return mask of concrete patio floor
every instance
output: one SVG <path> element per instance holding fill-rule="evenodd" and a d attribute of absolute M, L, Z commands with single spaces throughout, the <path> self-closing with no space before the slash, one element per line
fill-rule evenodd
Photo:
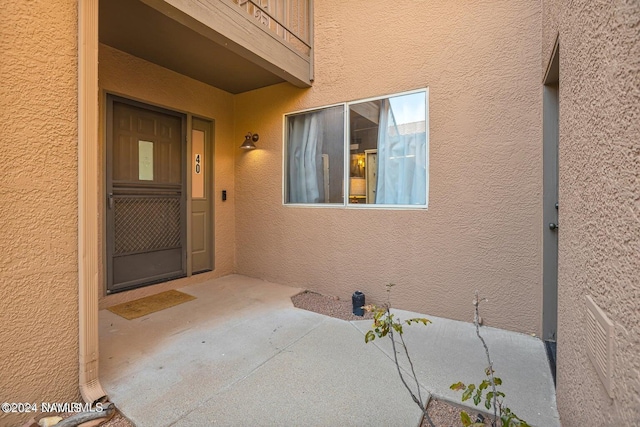
<path fill-rule="evenodd" d="M 357 426 L 362 425 L 417 426 L 422 415 L 399 380 L 388 338 L 364 344 L 364 333 L 372 326 L 369 320 L 349 322 L 294 308 L 289 298 L 302 290 L 237 275 L 232 275 L 180 289 L 198 299 L 133 320 L 126 320 L 106 310 L 100 311 L 100 379 L 112 402 L 138 426 L 298 426 Z M 405 327 L 405 336 L 425 398 L 429 394 L 455 402 L 460 402 L 460 394 L 450 390 L 449 385 L 460 380 L 466 383 L 482 381 L 485 364 L 484 351 L 471 324 L 396 310 L 401 319 L 418 316 L 427 317 L 434 323 L 426 327 Z M 497 375 L 503 379 L 507 405 L 530 424 L 547 427 L 560 426 L 553 383 L 542 341 L 529 336 L 483 326 L 482 331 L 491 351 Z"/>

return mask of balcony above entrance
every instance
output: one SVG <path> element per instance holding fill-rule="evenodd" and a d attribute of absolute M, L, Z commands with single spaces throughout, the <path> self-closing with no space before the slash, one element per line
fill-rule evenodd
<path fill-rule="evenodd" d="M 239 93 L 287 81 L 298 87 L 309 87 L 313 79 L 313 0 L 100 0 L 99 38 L 102 43 L 232 93 Z"/>

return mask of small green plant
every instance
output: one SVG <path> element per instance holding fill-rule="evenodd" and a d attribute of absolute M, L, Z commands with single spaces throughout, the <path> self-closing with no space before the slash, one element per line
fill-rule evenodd
<path fill-rule="evenodd" d="M 368 305 L 362 307 L 368 312 L 374 312 L 374 322 L 372 328 L 365 335 L 365 343 L 371 342 L 377 338 L 389 337 L 392 344 L 394 360 L 398 373 L 403 384 L 410 394 L 413 400 L 423 412 L 425 418 L 431 427 L 435 427 L 427 411 L 428 401 L 423 402 L 421 394 L 420 387 L 409 352 L 403 337 L 403 324 L 410 325 L 413 323 L 419 323 L 427 326 L 431 321 L 425 318 L 414 318 L 403 321 L 396 319 L 390 311 L 390 291 L 394 284 L 387 284 L 387 303 L 382 306 Z M 401 344 L 410 366 L 412 375 L 416 385 L 416 392 L 414 392 L 408 384 L 403 374 L 398 361 L 398 355 L 394 333 L 398 334 Z"/>
<path fill-rule="evenodd" d="M 474 323 L 476 330 L 476 334 L 484 346 L 485 352 L 488 362 L 488 366 L 485 370 L 486 379 L 481 382 L 478 386 L 471 384 L 466 385 L 462 382 L 455 383 L 450 386 L 451 389 L 457 391 L 463 391 L 462 398 L 463 402 L 473 397 L 473 402 L 477 407 L 484 399 L 484 406 L 488 411 L 493 405 L 493 418 L 490 424 L 494 427 L 498 427 L 498 414 L 502 427 L 531 427 L 527 423 L 510 410 L 502 401 L 506 394 L 496 389 L 502 383 L 502 379 L 494 376 L 493 363 L 491 359 L 488 347 L 484 339 L 480 333 L 480 323 L 479 306 L 481 302 L 488 301 L 485 299 L 480 300 L 478 291 L 476 291 L 473 303 L 475 308 Z M 464 427 L 483 427 L 485 423 L 474 423 L 466 411 L 461 411 L 461 421 Z"/>
<path fill-rule="evenodd" d="M 427 325 L 432 322 L 425 318 L 414 318 L 403 321 L 398 320 L 390 311 L 390 291 L 394 284 L 387 284 L 387 303 L 381 306 L 367 305 L 363 307 L 367 312 L 374 312 L 374 322 L 371 330 L 367 331 L 365 338 L 366 343 L 373 341 L 377 338 L 387 337 L 391 340 L 395 364 L 402 383 L 409 392 L 413 400 L 423 412 L 425 419 L 431 427 L 435 427 L 427 411 L 428 402 L 423 403 L 419 384 L 410 355 L 403 336 L 403 325 L 420 324 Z M 491 422 L 492 427 L 498 427 L 498 413 L 501 427 L 531 427 L 527 423 L 510 410 L 503 402 L 505 394 L 496 388 L 503 383 L 501 379 L 494 376 L 493 364 L 491 360 L 488 347 L 480 332 L 480 325 L 479 304 L 487 299 L 480 300 L 477 290 L 473 302 L 475 309 L 474 324 L 476 328 L 476 334 L 484 346 L 486 356 L 489 364 L 485 371 L 486 378 L 478 385 L 472 384 L 466 385 L 461 382 L 450 385 L 451 390 L 463 390 L 462 401 L 473 398 L 474 404 L 479 405 L 484 399 L 484 406 L 489 411 L 493 405 L 493 418 Z M 399 336 L 399 341 L 407 358 L 416 388 L 416 393 L 412 390 L 403 374 L 398 361 L 395 334 Z M 461 411 L 461 421 L 464 427 L 484 427 L 484 423 L 473 422 L 467 412 Z"/>

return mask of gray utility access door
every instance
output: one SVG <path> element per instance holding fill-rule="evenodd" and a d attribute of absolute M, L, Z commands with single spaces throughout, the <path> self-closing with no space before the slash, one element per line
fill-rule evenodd
<path fill-rule="evenodd" d="M 556 44 L 544 81 L 543 92 L 543 340 L 555 342 L 557 338 L 558 275 L 558 235 L 559 229 L 558 216 L 559 144 L 559 56 L 558 45 Z"/>
<path fill-rule="evenodd" d="M 107 159 L 106 182 L 107 279 L 107 291 L 111 293 L 185 276 L 186 272 L 186 232 L 184 159 L 186 117 L 181 114 L 113 96 L 107 96 Z"/>

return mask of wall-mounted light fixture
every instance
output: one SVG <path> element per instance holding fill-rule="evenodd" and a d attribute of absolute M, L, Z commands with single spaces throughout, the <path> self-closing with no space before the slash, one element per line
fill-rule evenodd
<path fill-rule="evenodd" d="M 259 139 L 259 135 L 257 134 L 253 134 L 250 132 L 248 132 L 245 137 L 245 139 L 240 148 L 248 150 L 255 149 L 256 147 L 254 143 L 258 141 Z"/>

